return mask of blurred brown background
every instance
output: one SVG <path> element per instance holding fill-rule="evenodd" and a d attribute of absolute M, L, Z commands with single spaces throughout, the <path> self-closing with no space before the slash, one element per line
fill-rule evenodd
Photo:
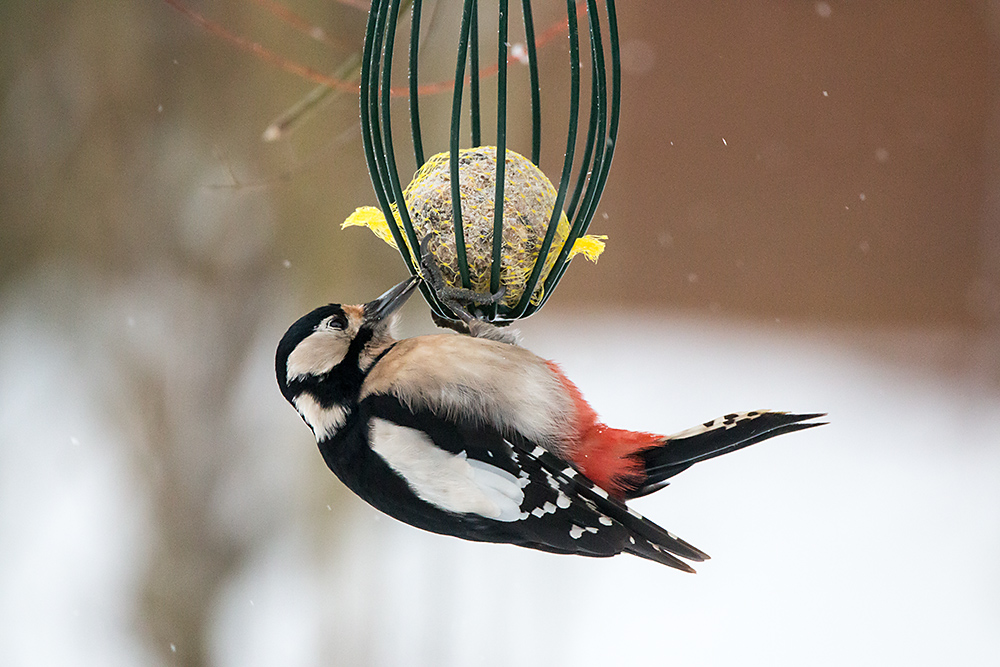
<path fill-rule="evenodd" d="M 624 66 L 623 116 L 616 160 L 593 232 L 612 236 L 599 268 L 577 267 L 567 275 L 554 307 L 618 304 L 717 312 L 752 318 L 788 317 L 841 322 L 939 322 L 976 328 L 996 319 L 1000 310 L 1000 234 L 997 210 L 996 18 L 989 3 L 884 2 L 842 6 L 811 2 L 703 3 L 625 2 L 620 8 Z M 344 98 L 322 109 L 287 141 L 265 146 L 258 137 L 268 123 L 312 86 L 204 32 L 164 3 L 6 3 L 4 4 L 3 85 L 3 275 L 11 276 L 41 255 L 66 251 L 121 270 L 136 260 L 135 239 L 155 246 L 168 226 L 167 195 L 183 176 L 165 172 L 164 150 L 176 150 L 181 133 L 205 163 L 220 168 L 219 187 L 264 191 L 279 211 L 272 260 L 290 259 L 298 280 L 327 288 L 332 281 L 383 285 L 391 254 L 356 230 L 340 233 L 337 226 L 355 206 L 373 202 L 356 129 L 356 103 Z M 253 2 L 203 2 L 189 5 L 223 26 L 322 72 L 331 72 L 360 42 L 365 12 L 334 3 L 302 0 L 288 6 L 326 29 L 335 45 L 312 42 Z M 138 199 L 142 187 L 156 192 L 160 206 Z"/>
<path fill-rule="evenodd" d="M 607 294 L 644 295 L 634 285 L 651 282 L 645 302 L 699 309 L 711 304 L 751 317 L 795 315 L 812 319 L 887 322 L 944 321 L 975 325 L 997 315 L 998 221 L 987 203 L 996 184 L 996 158 L 990 148 L 996 129 L 996 47 L 987 3 L 880 2 L 835 7 L 821 3 L 723 3 L 650 4 L 641 11 L 624 10 L 626 64 L 633 60 L 618 163 L 607 202 L 608 213 L 642 235 L 627 240 L 638 252 L 627 260 L 611 255 Z"/>
<path fill-rule="evenodd" d="M 3 450 L 5 512 L 32 520 L 32 529 L 0 537 L 7 601 L 0 613 L 11 630 L 47 627 L 62 600 L 117 594 L 122 643 L 92 656 L 146 656 L 128 663 L 209 664 L 224 592 L 276 537 L 300 531 L 313 558 L 352 539 L 323 527 L 348 496 L 320 467 L 303 431 L 272 386 L 273 345 L 286 325 L 320 301 L 366 301 L 404 275 L 398 255 L 365 231 L 338 229 L 354 207 L 375 203 L 361 145 L 356 98 L 339 94 L 278 143 L 260 140 L 265 127 L 314 85 L 250 54 L 159 1 L 36 0 L 0 3 L 0 311 Z M 709 320 L 730 327 L 799 325 L 820 332 L 861 332 L 854 340 L 907 368 L 931 365 L 945 377 L 960 373 L 970 405 L 993 407 L 1000 371 L 1000 107 L 997 101 L 1000 16 L 996 2 L 672 2 L 640 0 L 619 2 L 624 78 L 622 123 L 613 168 L 591 232 L 611 236 L 597 267 L 578 259 L 538 321 L 605 322 L 607 312 Z M 288 0 L 287 7 L 326 31 L 324 41 L 309 39 L 259 1 L 193 0 L 185 5 L 226 29 L 320 72 L 332 72 L 361 46 L 366 14 L 356 1 Z M 48 569 L 48 595 L 15 587 L 35 574 L 33 554 L 58 552 L 68 525 L 85 525 L 53 504 L 98 459 L 128 483 L 94 483 L 121 490 L 93 542 L 109 545 L 111 580 Z M 62 664 L 56 645 L 38 641 L 34 664 Z M 433 30 L 448 32 L 448 2 L 439 1 Z M 910 345 L 891 346 L 900 331 L 919 332 Z M 373 648 L 355 663 L 386 664 Z M 549 114 L 545 126 L 557 136 L 564 121 Z M 71 607 L 66 618 L 90 617 L 87 608 Z M 34 600 L 33 613 L 10 600 Z M 556 80 L 542 94 L 560 93 Z"/>

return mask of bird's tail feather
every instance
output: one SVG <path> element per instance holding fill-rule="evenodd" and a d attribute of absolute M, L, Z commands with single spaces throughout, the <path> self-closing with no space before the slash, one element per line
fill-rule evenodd
<path fill-rule="evenodd" d="M 643 462 L 646 478 L 642 485 L 626 494 L 625 498 L 634 498 L 646 495 L 667 485 L 670 478 L 699 462 L 731 452 L 779 435 L 822 425 L 824 422 L 802 423 L 808 420 L 824 416 L 824 413 L 800 414 L 759 410 L 743 413 L 732 413 L 666 438 L 661 446 L 643 451 L 639 455 Z"/>

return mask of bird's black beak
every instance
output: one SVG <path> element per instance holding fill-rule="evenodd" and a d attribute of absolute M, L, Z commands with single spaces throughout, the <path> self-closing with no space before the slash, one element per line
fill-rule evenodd
<path fill-rule="evenodd" d="M 413 276 L 396 285 L 374 300 L 364 304 L 364 320 L 366 324 L 374 325 L 385 319 L 406 302 L 419 283 L 421 278 Z"/>

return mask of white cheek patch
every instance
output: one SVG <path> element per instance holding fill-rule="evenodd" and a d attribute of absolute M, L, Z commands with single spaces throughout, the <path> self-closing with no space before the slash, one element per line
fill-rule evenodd
<path fill-rule="evenodd" d="M 313 333 L 301 341 L 290 354 L 287 361 L 287 371 L 286 378 L 288 382 L 309 375 L 321 375 L 330 371 L 343 360 L 349 348 L 350 340 L 347 334 L 321 330 Z"/>
<path fill-rule="evenodd" d="M 311 396 L 307 394 L 302 394 L 293 399 L 296 409 L 313 430 L 317 440 L 322 440 L 333 436 L 347 422 L 348 410 L 339 404 L 326 408 L 322 406 Z"/>
<path fill-rule="evenodd" d="M 491 519 L 507 522 L 518 520 L 521 515 L 520 506 L 525 498 L 517 477 L 497 467 L 481 461 L 468 459 L 465 454 L 455 455 L 437 447 L 429 437 L 421 431 L 376 418 L 371 425 L 371 447 L 398 474 L 406 481 L 413 492 L 424 501 L 449 512 L 475 514 Z"/>

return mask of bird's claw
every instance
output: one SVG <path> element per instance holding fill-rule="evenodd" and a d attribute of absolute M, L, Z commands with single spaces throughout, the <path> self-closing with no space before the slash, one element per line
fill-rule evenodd
<path fill-rule="evenodd" d="M 505 286 L 501 286 L 497 292 L 492 294 L 483 294 L 470 289 L 454 287 L 446 283 L 440 268 L 430 252 L 429 245 L 432 234 L 428 233 L 420 242 L 420 264 L 425 282 L 429 285 L 440 301 L 457 315 L 466 324 L 476 319 L 468 310 L 468 305 L 485 306 L 499 304 L 507 292 Z"/>
<path fill-rule="evenodd" d="M 454 313 L 461 321 L 455 321 L 432 313 L 432 318 L 436 325 L 474 336 L 511 344 L 517 344 L 517 332 L 505 331 L 489 322 L 472 315 L 468 310 L 469 305 L 481 306 L 499 305 L 506 293 L 506 287 L 501 285 L 498 291 L 492 294 L 483 294 L 469 289 L 454 287 L 446 283 L 440 268 L 430 252 L 429 245 L 432 234 L 428 233 L 420 242 L 420 262 L 422 277 L 440 301 Z"/>

